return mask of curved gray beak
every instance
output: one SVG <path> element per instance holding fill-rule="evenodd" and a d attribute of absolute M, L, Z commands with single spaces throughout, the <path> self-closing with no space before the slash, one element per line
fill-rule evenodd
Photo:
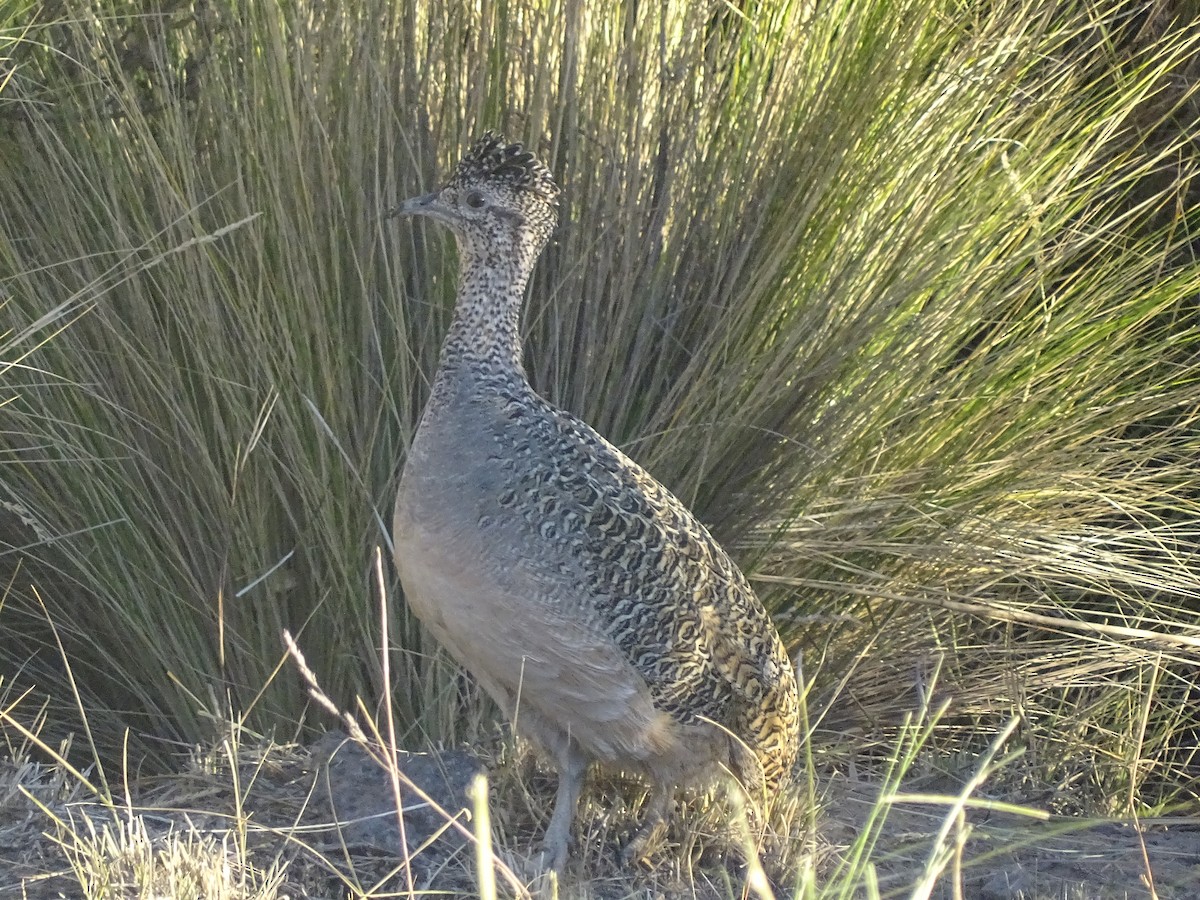
<path fill-rule="evenodd" d="M 443 222 L 452 222 L 452 214 L 450 209 L 440 202 L 438 193 L 435 192 L 405 200 L 401 204 L 386 211 L 385 217 L 389 218 L 405 216 L 427 216 Z"/>

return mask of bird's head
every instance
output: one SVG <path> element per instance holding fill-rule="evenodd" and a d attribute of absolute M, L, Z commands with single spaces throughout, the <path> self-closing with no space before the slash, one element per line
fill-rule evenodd
<path fill-rule="evenodd" d="M 488 131 L 472 145 L 444 186 L 432 193 L 407 200 L 388 212 L 394 216 L 426 216 L 449 227 L 456 234 L 461 252 L 475 258 L 486 257 L 497 251 L 537 256 L 545 245 L 557 221 L 557 201 L 559 190 L 549 170 L 519 143 L 508 143 L 498 135 Z"/>

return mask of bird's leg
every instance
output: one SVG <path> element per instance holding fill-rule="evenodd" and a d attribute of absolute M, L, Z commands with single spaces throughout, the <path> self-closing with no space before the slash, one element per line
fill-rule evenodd
<path fill-rule="evenodd" d="M 561 873 L 567 858 L 570 841 L 570 832 L 587 767 L 587 760 L 573 741 L 568 740 L 559 755 L 559 780 L 554 809 L 544 837 L 543 861 L 548 869 Z"/>
<path fill-rule="evenodd" d="M 627 865 L 642 862 L 655 850 L 667 827 L 668 814 L 673 798 L 673 792 L 671 786 L 663 784 L 653 784 L 647 804 L 643 824 L 622 851 L 622 862 Z"/>

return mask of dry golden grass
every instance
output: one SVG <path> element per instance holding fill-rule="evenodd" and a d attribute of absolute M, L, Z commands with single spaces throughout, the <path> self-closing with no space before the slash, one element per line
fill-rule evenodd
<path fill-rule="evenodd" d="M 680 809 L 652 866 L 628 871 L 618 863 L 620 847 L 636 827 L 641 790 L 635 782 L 593 779 L 577 820 L 577 848 L 560 885 L 527 871 L 553 799 L 553 780 L 501 735 L 491 740 L 488 810 L 460 814 L 474 838 L 488 819 L 492 826 L 481 857 L 471 841 L 425 847 L 408 857 L 394 848 L 345 840 L 354 821 L 334 819 L 321 796 L 320 761 L 303 748 L 274 744 L 231 727 L 226 742 L 197 752 L 183 772 L 128 781 L 123 798 L 96 799 L 71 774 L 18 757 L 0 761 L 0 897 L 272 900 L 287 897 L 491 897 L 638 898 L 728 898 L 937 897 L 1086 898 L 1191 897 L 1200 886 L 1193 859 L 1200 848 L 1200 820 L 1183 818 L 1139 822 L 1061 818 L 998 799 L 989 776 L 1022 768 L 1019 760 L 977 763 L 973 778 L 920 741 L 928 737 L 933 720 L 915 724 L 889 765 L 855 760 L 855 754 L 818 752 L 817 806 L 796 812 L 789 838 L 769 853 L 748 855 L 729 803 L 711 795 L 690 798 Z M 360 788 L 388 795 L 388 773 L 381 767 Z M 416 801 L 405 785 L 406 806 Z"/>
<path fill-rule="evenodd" d="M 764 832 L 750 834 L 736 794 L 719 790 L 682 796 L 666 838 L 647 866 L 622 865 L 619 850 L 635 831 L 646 789 L 636 780 L 594 771 L 576 818 L 574 851 L 562 881 L 537 872 L 538 844 L 554 799 L 554 778 L 527 748 L 491 726 L 472 735 L 464 790 L 455 795 L 427 780 L 418 785 L 411 756 L 399 755 L 388 715 L 376 720 L 365 705 L 342 711 L 327 696 L 290 635 L 288 650 L 314 701 L 344 728 L 309 747 L 275 743 L 231 719 L 214 745 L 195 749 L 179 772 L 146 776 L 124 769 L 97 781 L 101 761 L 82 770 L 67 761 L 71 749 L 49 747 L 38 735 L 39 719 L 18 697 L 0 707 L 0 729 L 9 751 L 0 757 L 0 870 L 0 897 L 165 900 L 274 900 L 289 897 L 552 897 L 624 900 L 643 897 L 762 900 L 818 898 L 1069 898 L 1190 897 L 1200 886 L 1193 859 L 1200 850 L 1200 819 L 1186 816 L 1100 820 L 1053 814 L 1088 786 L 1046 785 L 1043 766 L 1021 747 L 1022 717 L 1011 718 L 982 753 L 951 750 L 945 737 L 947 704 L 929 705 L 940 694 L 937 668 L 932 669 L 912 713 L 889 736 L 861 742 L 852 734 L 813 730 L 797 776 Z M 463 766 L 463 754 L 431 746 L 426 757 L 443 770 Z M 375 577 L 384 610 L 388 601 L 378 553 Z M 341 766 L 337 755 L 354 752 L 353 761 Z M 388 646 L 384 617 L 380 645 Z"/>

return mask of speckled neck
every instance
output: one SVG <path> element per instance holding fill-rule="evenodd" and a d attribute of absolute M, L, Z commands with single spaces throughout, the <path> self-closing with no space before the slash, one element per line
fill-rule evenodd
<path fill-rule="evenodd" d="M 482 374 L 510 374 L 524 379 L 524 369 L 521 364 L 521 308 L 531 266 L 523 266 L 515 259 L 505 259 L 499 252 L 484 261 L 460 248 L 458 267 L 458 291 L 453 322 L 442 346 L 442 360 L 439 367 L 442 372 L 460 370 L 465 366 Z"/>
<path fill-rule="evenodd" d="M 466 374 L 494 379 L 527 381 L 521 360 L 523 351 L 520 330 L 520 317 L 525 291 L 537 254 L 528 247 L 523 252 L 506 247 L 491 247 L 485 256 L 459 241 L 460 270 L 454 318 L 442 348 L 438 377 L 460 376 Z"/>

